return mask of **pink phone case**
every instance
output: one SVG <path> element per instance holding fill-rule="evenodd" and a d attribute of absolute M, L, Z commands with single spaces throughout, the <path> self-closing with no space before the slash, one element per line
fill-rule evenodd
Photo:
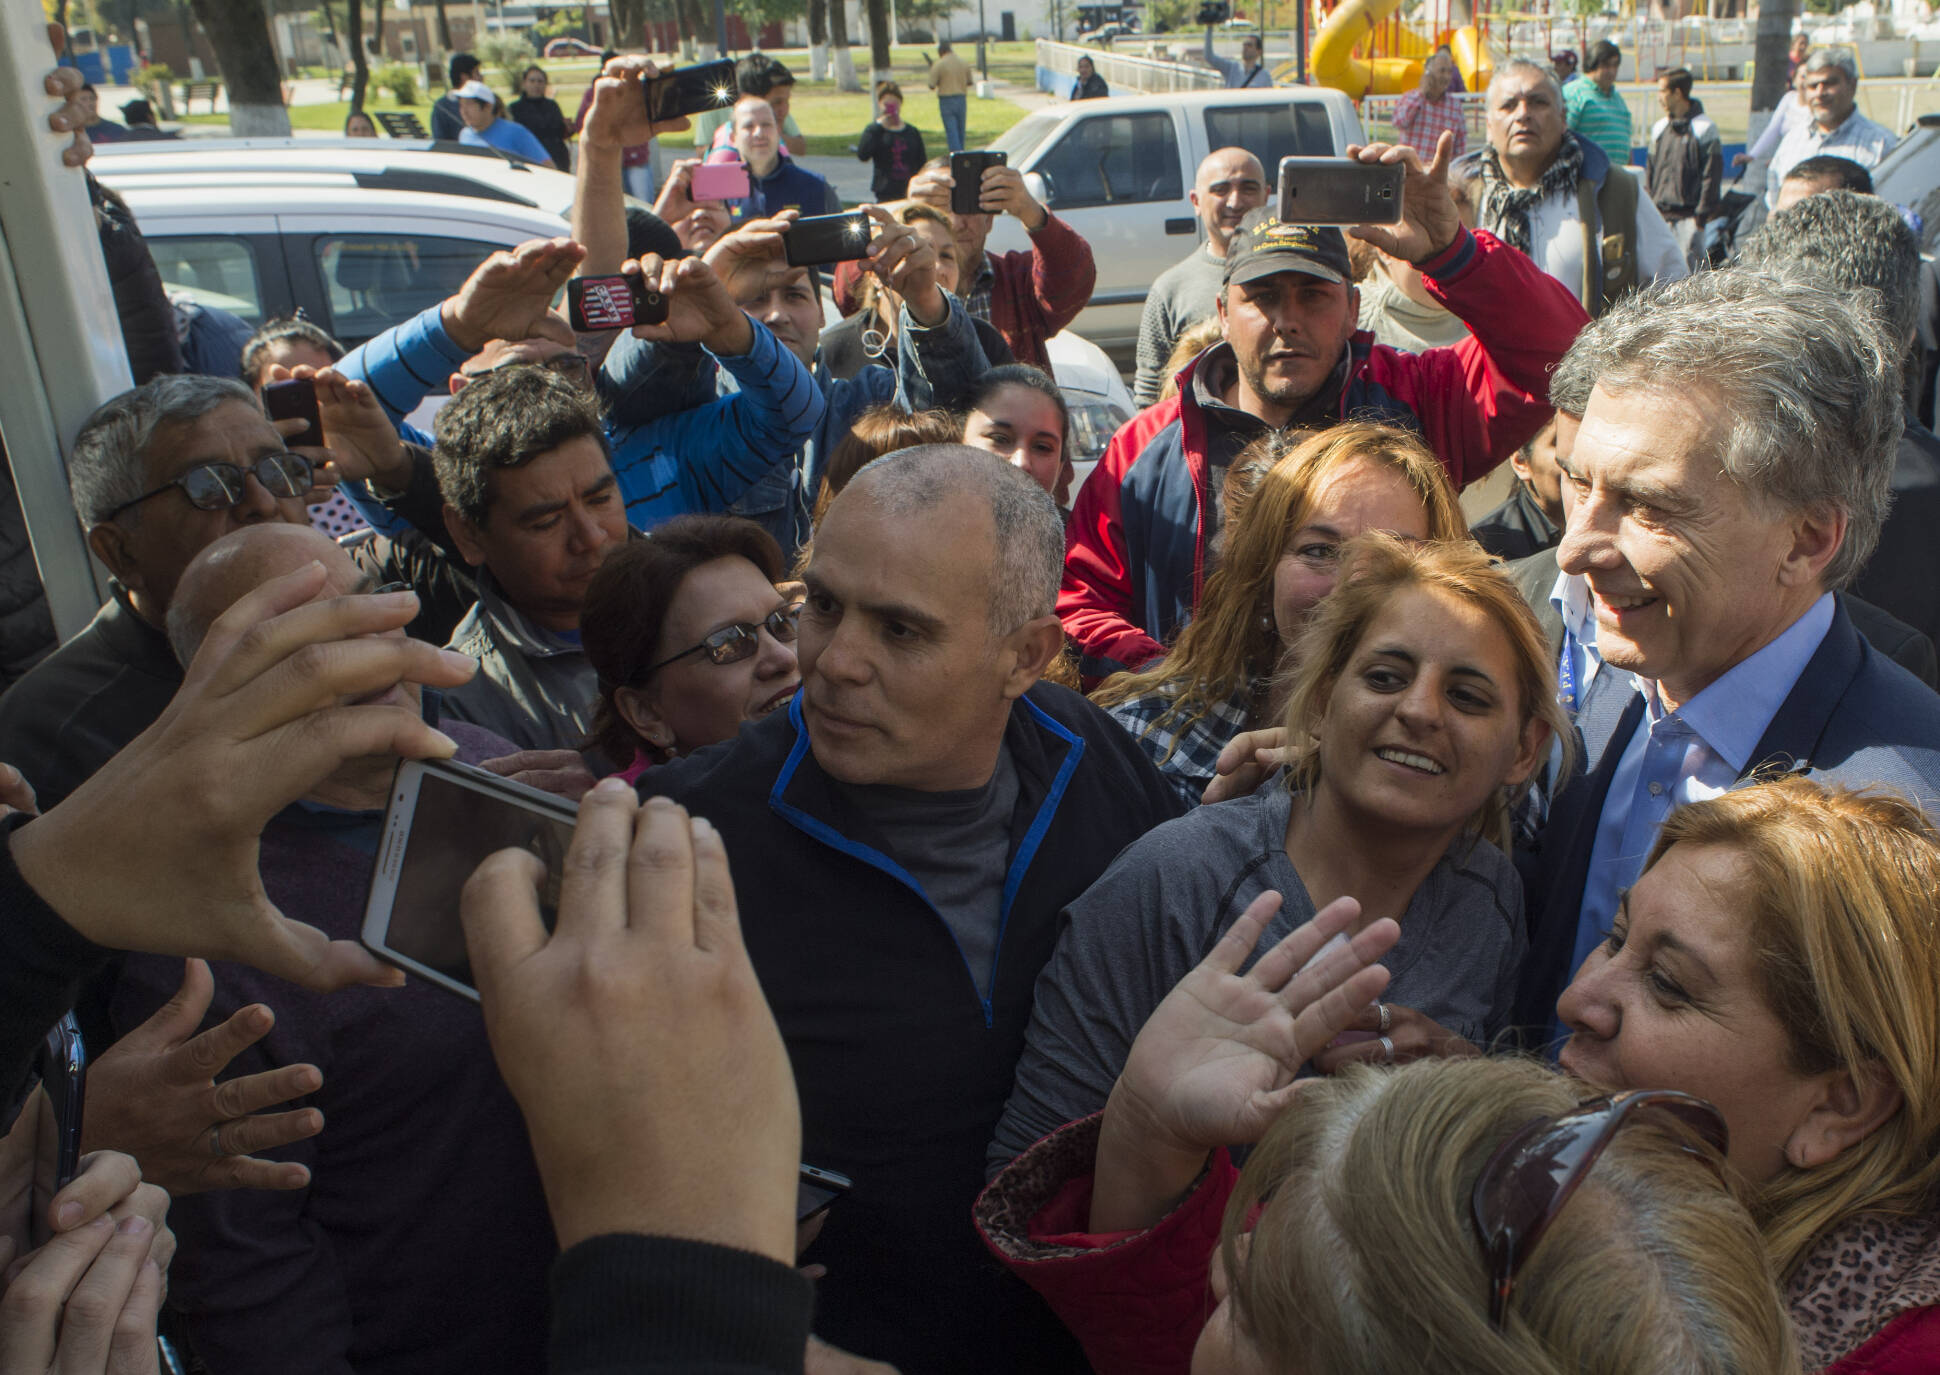
<path fill-rule="evenodd" d="M 703 164 L 693 170 L 691 178 L 691 193 L 694 200 L 729 200 L 746 198 L 750 192 L 749 174 L 745 166 L 733 163 Z"/>

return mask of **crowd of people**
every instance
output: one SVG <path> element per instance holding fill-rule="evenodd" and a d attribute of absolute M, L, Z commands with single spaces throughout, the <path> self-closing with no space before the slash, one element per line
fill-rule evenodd
<path fill-rule="evenodd" d="M 974 215 L 880 88 L 863 257 L 798 266 L 789 235 L 835 197 L 792 157 L 786 67 L 760 56 L 644 212 L 628 201 L 636 150 L 689 125 L 652 123 L 635 90 L 650 61 L 613 55 L 578 111 L 571 234 L 491 255 L 447 300 L 351 349 L 304 319 L 266 324 L 223 375 L 168 370 L 99 408 L 71 445 L 73 505 L 114 593 L 91 624 L 0 696 L 0 1046 L 4 1046 L 0 1369 L 151 1373 L 161 1349 L 212 1375 L 282 1372 L 1326 1372 L 1908 1373 L 1940 1367 L 1940 586 L 1940 444 L 1921 422 L 1927 270 L 1906 217 L 1836 168 L 1840 58 L 1801 54 L 1813 152 L 1784 168 L 1769 218 L 1719 267 L 1696 252 L 1723 154 L 1684 73 L 1666 74 L 1652 169 L 1627 173 L 1607 103 L 1619 56 L 1596 48 L 1581 79 L 1510 61 L 1489 82 L 1487 144 L 1465 159 L 1434 111 L 1459 76 L 1439 57 L 1411 114 L 1433 137 L 1346 150 L 1404 176 L 1402 220 L 1347 230 L 1281 222 L 1254 152 L 1213 151 L 1191 193 L 1205 241 L 1154 284 L 1139 337 L 1138 412 L 1075 491 L 1069 413 L 1044 351 L 1092 295 L 1093 249 L 1007 166 L 984 171 Z M 570 852 L 499 851 L 462 882 L 475 1004 L 380 961 L 358 941 L 399 760 L 456 760 L 578 805 Z M 659 293 L 664 321 L 580 333 L 553 306 L 571 278 L 615 274 Z M 37 1048 L 68 1014 L 90 1052 L 78 1174 L 48 1179 L 69 1099 Z M 455 69 L 451 116 L 488 143 L 502 119 Z M 269 419 L 262 389 L 294 381 L 315 391 L 318 421 Z M 89 112 L 62 71 L 50 129 L 84 149 Z M 745 163 L 746 197 L 701 196 L 697 171 Z M 1507 498 L 1470 519 L 1462 492 L 1508 464 Z M 848 1190 L 803 1209 L 801 1167 L 847 1176 Z M 1019 219 L 1031 248 L 987 250 L 996 216 Z"/>

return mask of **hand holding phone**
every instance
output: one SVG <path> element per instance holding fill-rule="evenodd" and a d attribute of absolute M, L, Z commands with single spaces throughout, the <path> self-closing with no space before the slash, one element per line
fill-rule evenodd
<path fill-rule="evenodd" d="M 650 121 L 656 124 L 670 122 L 696 114 L 732 107 L 738 98 L 734 60 L 721 60 L 676 69 L 663 75 L 643 78 L 641 83 L 643 97 Z"/>
<path fill-rule="evenodd" d="M 785 260 L 789 267 L 817 267 L 844 261 L 859 260 L 868 256 L 871 240 L 870 218 L 864 211 L 858 210 L 842 214 L 810 217 L 796 220 L 783 235 Z"/>
<path fill-rule="evenodd" d="M 309 378 L 292 378 L 266 384 L 262 390 L 265 412 L 272 421 L 301 419 L 307 422 L 303 430 L 283 435 L 288 446 L 317 446 L 324 443 L 318 398 L 314 381 Z"/>
<path fill-rule="evenodd" d="M 669 304 L 665 295 L 656 288 L 649 286 L 641 273 L 573 278 L 567 284 L 568 316 L 574 330 L 584 333 L 666 323 L 669 316 Z"/>
<path fill-rule="evenodd" d="M 1369 163 L 1350 158 L 1289 156 L 1281 159 L 1277 216 L 1283 223 L 1320 226 L 1355 226 L 1367 224 L 1397 224 L 1402 220 L 1405 167 L 1397 163 Z"/>
<path fill-rule="evenodd" d="M 1001 151 L 982 150 L 951 154 L 950 171 L 953 183 L 950 208 L 953 213 L 968 215 L 983 213 L 981 202 L 983 173 L 987 167 L 1007 165 L 1007 154 Z"/>
<path fill-rule="evenodd" d="M 751 189 L 750 176 L 746 165 L 739 162 L 704 163 L 692 169 L 690 177 L 690 199 L 694 201 L 722 201 L 743 199 L 749 196 Z"/>

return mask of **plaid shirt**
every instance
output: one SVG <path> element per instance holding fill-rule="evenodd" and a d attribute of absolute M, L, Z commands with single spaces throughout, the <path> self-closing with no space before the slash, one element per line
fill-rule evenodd
<path fill-rule="evenodd" d="M 1251 690 L 1244 689 L 1227 702 L 1215 705 L 1209 714 L 1183 723 L 1174 718 L 1156 731 L 1151 727 L 1175 703 L 1178 684 L 1168 684 L 1157 691 L 1106 708 L 1107 714 L 1129 732 L 1158 768 L 1168 784 L 1189 807 L 1199 805 L 1207 786 L 1216 775 L 1216 760 L 1227 743 L 1248 727 L 1247 704 Z"/>
<path fill-rule="evenodd" d="M 1466 152 L 1467 130 L 1463 106 L 1452 87 L 1439 102 L 1428 102 L 1418 89 L 1405 95 L 1397 105 L 1392 122 L 1399 140 L 1418 150 L 1425 161 L 1432 159 L 1440 134 L 1446 131 L 1454 134 L 1453 158 L 1460 158 Z"/>
<path fill-rule="evenodd" d="M 990 308 L 995 279 L 995 273 L 987 254 L 981 259 L 978 273 L 969 290 L 962 298 L 967 313 L 975 319 L 990 323 Z"/>

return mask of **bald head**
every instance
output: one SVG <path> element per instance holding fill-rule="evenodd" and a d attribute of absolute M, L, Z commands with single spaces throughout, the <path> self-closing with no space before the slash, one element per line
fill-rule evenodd
<path fill-rule="evenodd" d="M 900 450 L 865 465 L 835 501 L 851 496 L 874 503 L 887 515 L 900 518 L 946 509 L 960 512 L 981 506 L 990 513 L 993 530 L 990 565 L 992 573 L 988 619 L 993 632 L 1001 635 L 1052 611 L 1062 573 L 1064 545 L 1062 519 L 1047 492 L 1021 470 L 985 450 L 959 444 L 932 444 Z"/>
<path fill-rule="evenodd" d="M 1208 246 L 1214 256 L 1223 258 L 1230 240 L 1246 213 L 1263 205 L 1267 198 L 1265 175 L 1261 162 L 1250 152 L 1240 146 L 1218 149 L 1208 155 L 1199 166 L 1190 199 L 1208 235 Z"/>
<path fill-rule="evenodd" d="M 213 542 L 192 559 L 179 580 L 167 615 L 167 634 L 178 660 L 187 667 L 216 619 L 242 598 L 269 581 L 295 571 L 313 561 L 321 562 L 329 575 L 322 596 L 338 596 L 358 589 L 366 581 L 342 547 L 315 527 L 284 524 L 248 525 Z"/>

